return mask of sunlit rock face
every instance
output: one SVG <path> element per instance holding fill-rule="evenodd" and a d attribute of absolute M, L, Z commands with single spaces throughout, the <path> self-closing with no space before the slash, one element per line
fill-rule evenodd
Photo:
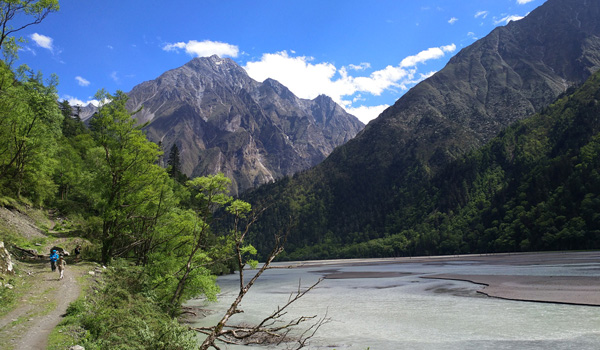
<path fill-rule="evenodd" d="M 213 56 L 194 59 L 183 66 L 166 72 L 156 79 L 137 85 L 129 94 L 128 108 L 132 111 L 142 108 L 135 116 L 140 123 L 148 123 L 145 129 L 150 140 L 160 143 L 167 157 L 173 144 L 179 148 L 183 173 L 193 177 L 221 172 L 233 180 L 232 191 L 237 193 L 286 175 L 290 175 L 315 165 L 331 153 L 333 149 L 354 137 L 364 126 L 358 119 L 347 113 L 329 97 L 319 96 L 312 100 L 300 99 L 275 80 L 268 79 L 261 83 L 250 78 L 244 69 L 231 60 Z"/>

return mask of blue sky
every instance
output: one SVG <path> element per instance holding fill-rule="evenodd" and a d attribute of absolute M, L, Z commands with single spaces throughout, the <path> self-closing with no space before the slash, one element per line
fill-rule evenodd
<path fill-rule="evenodd" d="M 278 80 L 298 96 L 311 99 L 320 94 L 327 94 L 366 124 L 419 81 L 441 69 L 454 54 L 510 20 L 519 20 L 546 0 L 316 0 L 172 0 L 168 1 L 140 0 L 60 0 L 60 11 L 50 15 L 40 24 L 18 33 L 29 41 L 19 53 L 19 63 L 24 63 L 47 76 L 54 72 L 59 78 L 59 96 L 73 104 L 93 102 L 93 95 L 100 89 L 129 91 L 136 85 L 156 78 L 165 71 L 181 66 L 196 56 L 218 55 L 231 58 L 247 70 L 252 78 L 262 81 L 268 77 Z"/>

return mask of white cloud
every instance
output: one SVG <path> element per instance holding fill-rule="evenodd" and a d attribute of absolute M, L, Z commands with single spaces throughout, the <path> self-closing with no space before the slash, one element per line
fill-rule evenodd
<path fill-rule="evenodd" d="M 33 33 L 30 37 L 37 45 L 48 50 L 53 51 L 53 39 L 47 36 L 36 33 Z"/>
<path fill-rule="evenodd" d="M 30 53 L 34 56 L 38 55 L 37 54 L 36 51 L 28 46 L 23 46 L 18 49 L 21 51 L 25 51 Z"/>
<path fill-rule="evenodd" d="M 351 107 L 346 107 L 345 110 L 349 113 L 355 116 L 362 122 L 365 124 L 376 117 L 389 107 L 389 105 L 380 105 L 378 106 L 360 106 L 355 108 Z"/>
<path fill-rule="evenodd" d="M 497 25 L 503 23 L 507 24 L 511 21 L 517 21 L 523 18 L 524 18 L 524 16 L 512 15 L 508 15 L 498 20 L 496 20 L 493 22 Z"/>
<path fill-rule="evenodd" d="M 340 104 L 348 111 L 356 115 L 365 123 L 374 118 L 388 106 L 353 107 L 353 95 L 362 93 L 376 96 L 381 95 L 384 91 L 397 89 L 406 90 L 409 86 L 422 80 L 434 73 L 418 74 L 417 65 L 421 64 L 433 59 L 438 59 L 456 50 L 456 45 L 450 45 L 432 48 L 422 51 L 416 55 L 407 57 L 397 66 L 389 66 L 365 76 L 354 76 L 349 74 L 349 70 L 358 72 L 358 68 L 364 70 L 370 68 L 370 64 L 366 63 L 338 68 L 329 62 L 314 63 L 314 58 L 303 56 L 290 56 L 287 51 L 264 54 L 259 61 L 248 62 L 244 67 L 250 76 L 257 81 L 263 81 L 268 78 L 275 79 L 290 89 L 293 93 L 301 98 L 312 99 L 321 94 L 327 95 Z"/>
<path fill-rule="evenodd" d="M 517 3 L 520 5 L 526 4 L 535 0 L 517 0 Z"/>
<path fill-rule="evenodd" d="M 237 46 L 225 43 L 206 40 L 201 42 L 195 40 L 191 40 L 186 43 L 182 42 L 163 45 L 163 51 L 173 51 L 177 52 L 181 50 L 185 50 L 185 52 L 192 56 L 204 57 L 208 56 L 217 55 L 221 57 L 229 56 L 230 57 L 237 57 L 239 53 L 239 50 Z"/>
<path fill-rule="evenodd" d="M 112 73 L 111 71 L 110 77 L 114 82 L 118 84 L 119 82 L 120 84 L 120 79 L 118 75 L 117 71 L 113 71 Z"/>
<path fill-rule="evenodd" d="M 293 57 L 288 55 L 287 51 L 263 54 L 260 61 L 248 62 L 244 68 L 252 78 L 258 81 L 263 81 L 268 78 L 275 79 L 290 89 L 298 96 L 304 98 L 314 98 L 320 94 L 324 93 L 333 97 L 332 93 L 334 89 L 339 88 L 339 84 L 335 84 L 332 80 L 337 70 L 333 64 L 329 63 L 319 63 L 315 64 L 311 63 L 312 57 L 301 56 Z M 334 95 L 341 95 L 337 91 Z"/>
<path fill-rule="evenodd" d="M 82 86 L 88 86 L 90 85 L 90 81 L 80 76 L 76 76 L 75 79 L 81 87 Z"/>
<path fill-rule="evenodd" d="M 489 12 L 487 11 L 479 11 L 473 16 L 476 18 L 477 18 L 481 17 L 485 19 L 487 16 Z"/>
<path fill-rule="evenodd" d="M 348 65 L 348 69 L 359 71 L 361 70 L 365 70 L 371 67 L 370 63 L 364 63 L 364 62 L 357 65 L 352 64 Z"/>
<path fill-rule="evenodd" d="M 437 72 L 435 71 L 431 71 L 427 73 L 424 73 L 420 74 L 420 78 L 417 80 L 413 81 L 413 83 L 417 83 L 428 78 L 432 76 Z"/>
<path fill-rule="evenodd" d="M 65 95 L 62 99 L 68 101 L 71 106 L 79 106 L 84 107 L 91 103 L 93 105 L 97 107 L 99 106 L 99 101 L 95 99 L 90 99 L 86 101 L 83 101 L 75 97 L 69 95 Z"/>
<path fill-rule="evenodd" d="M 453 17 L 449 20 L 448 21 L 449 24 L 453 24 L 458 21 L 458 18 L 454 17 Z"/>
<path fill-rule="evenodd" d="M 456 50 L 455 44 L 444 46 L 431 48 L 424 50 L 413 56 L 409 56 L 402 60 L 400 64 L 401 67 L 409 67 L 416 66 L 417 64 L 426 62 L 428 60 L 434 59 L 438 59 L 442 57 L 447 53 L 452 52 Z"/>
<path fill-rule="evenodd" d="M 343 74 L 344 80 L 350 84 L 351 92 L 346 95 L 354 94 L 356 92 L 365 92 L 377 96 L 381 95 L 385 90 L 393 88 L 400 88 L 404 90 L 404 86 L 403 81 L 410 80 L 416 71 L 412 70 L 408 70 L 402 67 L 387 66 L 383 69 L 372 73 L 367 77 L 349 77 Z"/>

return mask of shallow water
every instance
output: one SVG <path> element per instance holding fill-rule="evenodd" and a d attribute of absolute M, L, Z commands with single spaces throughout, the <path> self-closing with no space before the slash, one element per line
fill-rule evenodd
<path fill-rule="evenodd" d="M 460 262 L 405 263 L 395 264 L 366 262 L 360 265 L 332 264 L 325 266 L 268 270 L 246 296 L 241 306 L 245 313 L 234 316 L 240 322 L 260 321 L 279 305 L 283 305 L 301 282 L 303 287 L 309 286 L 325 275 L 335 273 L 342 277 L 364 277 L 366 272 L 376 272 L 380 278 L 351 278 L 325 279 L 313 290 L 295 304 L 286 316 L 290 319 L 301 315 L 325 317 L 330 319 L 310 341 L 310 349 L 464 349 L 600 349 L 600 307 L 581 306 L 512 301 L 490 298 L 477 293 L 482 287 L 468 282 L 426 279 L 421 277 L 441 273 L 477 274 L 546 275 L 600 276 L 600 263 L 560 264 L 527 266 L 489 265 Z M 238 281 L 236 274 L 217 279 L 222 291 L 219 303 L 208 303 L 201 300 L 191 301 L 189 305 L 199 305 L 209 310 L 212 314 L 197 321 L 196 326 L 214 325 L 237 294 Z M 222 346 L 229 349 L 263 349 L 272 347 L 258 346 Z"/>

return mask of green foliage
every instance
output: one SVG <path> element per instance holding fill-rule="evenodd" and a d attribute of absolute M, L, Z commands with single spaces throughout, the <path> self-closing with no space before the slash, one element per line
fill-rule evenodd
<path fill-rule="evenodd" d="M 198 295 L 203 294 L 210 299 L 215 299 L 217 291 L 213 274 L 218 269 L 222 269 L 226 265 L 231 263 L 234 251 L 233 247 L 240 244 L 239 221 L 247 216 L 251 208 L 249 204 L 239 200 L 234 200 L 229 194 L 228 185 L 232 182 L 220 172 L 219 174 L 196 178 L 187 182 L 187 186 L 193 196 L 192 209 L 171 211 L 173 218 L 167 221 L 172 226 L 163 232 L 168 239 L 162 239 L 166 242 L 167 250 L 161 250 L 161 265 L 154 268 L 155 283 L 171 293 L 171 297 L 168 306 L 172 315 L 177 312 L 182 301 Z M 233 229 L 229 232 L 225 229 L 219 234 L 213 231 L 214 213 L 219 209 L 224 207 L 234 217 Z M 249 246 L 243 248 L 242 256 L 246 257 L 257 253 L 253 247 Z M 158 273 L 160 268 L 168 270 Z"/>
<path fill-rule="evenodd" d="M 210 238 L 206 234 L 205 239 L 206 250 L 202 249 L 193 254 L 194 246 L 199 238 L 200 226 L 204 225 L 192 209 L 175 209 L 168 213 L 163 225 L 158 232 L 157 240 L 165 242 L 163 246 L 150 254 L 146 268 L 154 286 L 154 290 L 160 300 L 164 300 L 166 306 L 167 305 L 179 283 L 185 267 L 189 259 L 192 269 L 186 277 L 186 286 L 182 290 L 180 299 L 185 300 L 202 295 L 211 300 L 216 300 L 216 295 L 219 291 L 215 277 L 210 269 L 210 265 L 221 246 L 209 247 Z"/>
<path fill-rule="evenodd" d="M 108 270 L 101 285 L 94 288 L 95 292 L 89 294 L 88 298 L 79 300 L 69 306 L 63 325 L 68 324 L 77 324 L 84 330 L 83 337 L 78 341 L 87 349 L 135 349 L 180 350 L 197 348 L 195 333 L 181 326 L 174 320 L 168 317 L 161 308 L 150 286 L 151 285 L 143 269 L 124 266 L 119 266 Z"/>
<path fill-rule="evenodd" d="M 186 175 L 182 172 L 181 167 L 181 162 L 179 149 L 177 145 L 173 144 L 171 148 L 167 162 L 167 171 L 169 176 L 180 183 L 185 183 L 188 179 Z"/>
<path fill-rule="evenodd" d="M 13 37 L 15 33 L 33 25 L 41 23 L 46 16 L 51 13 L 59 10 L 59 5 L 58 0 L 2 0 L 0 3 L 0 46 L 6 60 L 15 59 L 19 48 L 18 43 L 22 43 L 23 39 Z"/>
<path fill-rule="evenodd" d="M 196 192 L 195 198 L 200 208 L 204 208 L 209 211 L 213 211 L 217 207 L 225 205 L 232 200 L 228 193 L 228 189 L 227 189 L 231 182 L 231 180 L 227 178 L 221 173 L 202 177 L 198 177 L 188 181 L 187 186 Z"/>
<path fill-rule="evenodd" d="M 103 219 L 102 234 L 102 261 L 107 264 L 116 254 L 121 256 L 132 249 L 135 242 L 147 238 L 153 234 L 154 225 L 148 223 L 164 213 L 163 200 L 171 198 L 168 177 L 164 169 L 156 165 L 160 152 L 157 145 L 147 140 L 140 127 L 135 125 L 135 121 L 125 107 L 128 97 L 122 92 L 118 91 L 114 96 L 101 91 L 96 97 L 101 101 L 111 101 L 102 107 L 90 122 L 94 138 L 99 146 L 91 151 L 89 156 L 94 165 L 92 188 L 96 209 Z"/>
<path fill-rule="evenodd" d="M 226 209 L 226 211 L 231 214 L 235 216 L 237 216 L 241 218 L 245 218 L 247 214 L 251 211 L 251 205 L 248 203 L 238 199 L 235 199 Z"/>
<path fill-rule="evenodd" d="M 16 304 L 18 296 L 14 288 L 16 280 L 15 278 L 9 278 L 5 279 L 0 279 L 0 316 L 4 315 L 9 309 Z"/>
<path fill-rule="evenodd" d="M 0 112 L 3 116 L 0 121 L 0 184 L 4 193 L 18 198 L 23 195 L 33 200 L 34 204 L 40 205 L 53 197 L 56 190 L 52 177 L 56 163 L 54 156 L 58 148 L 57 141 L 61 134 L 60 126 L 62 122 L 62 115 L 56 103 L 56 78 L 54 77 L 47 82 L 43 82 L 43 76 L 22 68 L 16 76 L 3 62 L 0 66 Z"/>

